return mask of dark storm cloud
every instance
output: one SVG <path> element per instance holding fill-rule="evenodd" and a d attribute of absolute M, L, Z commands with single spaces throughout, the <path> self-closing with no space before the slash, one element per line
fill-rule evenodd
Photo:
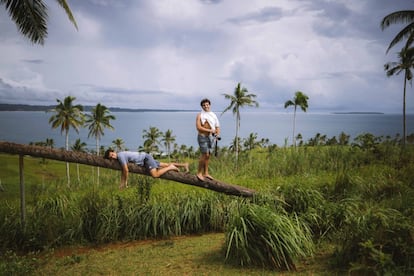
<path fill-rule="evenodd" d="M 201 0 L 199 1 L 205 4 L 217 4 L 225 0 Z"/>
<path fill-rule="evenodd" d="M 313 25 L 314 29 L 318 34 L 329 37 L 358 36 L 363 36 L 367 39 L 373 39 L 383 41 L 390 41 L 392 34 L 381 31 L 380 24 L 383 17 L 394 11 L 409 9 L 410 4 L 414 10 L 414 0 L 406 0 L 384 1 L 372 0 L 360 1 L 358 5 L 359 9 L 353 10 L 348 6 L 346 1 L 340 2 L 321 0 L 315 0 L 311 1 L 303 0 L 303 8 L 310 11 L 320 12 L 319 20 Z"/>
<path fill-rule="evenodd" d="M 22 59 L 21 61 L 25 63 L 36 64 L 40 64 L 44 62 L 42 59 Z"/>
<path fill-rule="evenodd" d="M 278 7 L 266 7 L 262 9 L 261 10 L 245 14 L 245 15 L 233 18 L 231 18 L 227 21 L 235 24 L 256 23 L 254 22 L 262 23 L 266 22 L 277 21 L 281 19 L 284 15 L 284 13 L 282 9 Z"/>
<path fill-rule="evenodd" d="M 167 95 L 171 94 L 171 92 L 159 90 L 155 90 L 135 89 L 127 89 L 120 87 L 108 87 L 98 86 L 90 84 L 82 84 L 77 86 L 79 90 L 91 91 L 95 92 L 99 94 L 106 94 L 127 95 Z"/>
<path fill-rule="evenodd" d="M 59 91 L 53 90 L 43 90 L 34 88 L 26 85 L 12 84 L 9 83 L 0 78 L 0 103 L 15 104 L 51 104 L 54 100 L 62 95 Z"/>

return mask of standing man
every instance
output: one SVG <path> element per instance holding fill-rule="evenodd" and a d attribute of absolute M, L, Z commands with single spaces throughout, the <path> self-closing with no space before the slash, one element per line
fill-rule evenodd
<path fill-rule="evenodd" d="M 214 178 L 208 173 L 208 168 L 210 156 L 214 139 L 220 136 L 220 126 L 219 121 L 215 113 L 211 112 L 211 104 L 209 99 L 206 98 L 202 100 L 200 104 L 202 108 L 201 112 L 197 114 L 196 123 L 196 128 L 198 132 L 197 140 L 200 148 L 201 156 L 199 160 L 199 164 L 198 168 L 197 177 L 200 181 L 204 181 L 206 177 L 211 180 Z"/>
<path fill-rule="evenodd" d="M 137 165 L 145 167 L 149 172 L 152 177 L 157 178 L 159 177 L 168 171 L 172 170 L 175 171 L 179 171 L 178 167 L 183 167 L 187 173 L 189 171 L 189 167 L 188 163 L 166 163 L 160 162 L 156 160 L 149 154 L 144 152 L 140 152 L 122 151 L 118 153 L 111 149 L 108 149 L 105 153 L 104 158 L 109 159 L 118 160 L 122 168 L 121 182 L 119 186 L 120 190 L 128 187 L 127 183 L 129 170 L 128 169 L 128 163 L 131 162 Z"/>

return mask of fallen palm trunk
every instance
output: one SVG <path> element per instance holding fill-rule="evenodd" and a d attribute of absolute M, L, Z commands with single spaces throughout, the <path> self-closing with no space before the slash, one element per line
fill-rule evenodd
<path fill-rule="evenodd" d="M 0 152 L 12 154 L 27 155 L 35 157 L 39 157 L 61 161 L 76 163 L 106 168 L 117 170 L 121 170 L 121 167 L 117 161 L 104 159 L 103 157 L 87 153 L 68 151 L 61 149 L 57 149 L 40 146 L 27 145 L 0 141 Z M 204 188 L 231 195 L 246 197 L 252 197 L 256 191 L 247 188 L 214 180 L 199 181 L 196 176 L 188 173 L 169 171 L 161 176 L 160 178 L 191 185 Z M 128 165 L 130 173 L 149 175 L 143 167 L 132 164 Z"/>

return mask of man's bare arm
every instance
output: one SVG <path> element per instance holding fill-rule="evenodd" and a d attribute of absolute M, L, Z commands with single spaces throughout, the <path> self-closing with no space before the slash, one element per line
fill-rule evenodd
<path fill-rule="evenodd" d="M 120 187 L 121 188 L 127 187 L 128 173 L 129 173 L 128 166 L 127 164 L 126 164 L 122 166 L 122 171 Z"/>

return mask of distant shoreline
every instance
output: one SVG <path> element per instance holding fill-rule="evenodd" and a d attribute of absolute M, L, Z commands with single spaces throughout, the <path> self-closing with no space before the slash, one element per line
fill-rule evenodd
<path fill-rule="evenodd" d="M 46 112 L 56 107 L 56 105 L 39 105 L 17 104 L 8 104 L 0 103 L 0 112 L 3 111 L 42 111 Z M 199 110 L 185 109 L 162 109 L 152 108 L 154 109 L 148 108 L 149 109 L 141 108 L 126 108 L 112 107 L 108 107 L 109 111 L 114 112 L 199 112 Z M 345 115 L 383 115 L 386 113 L 380 112 L 363 112 L 358 111 L 354 112 L 330 112 L 330 114 Z M 90 112 L 94 106 L 83 106 L 85 112 Z"/>
<path fill-rule="evenodd" d="M 374 114 L 381 115 L 386 113 L 380 112 L 332 112 L 332 114 L 347 114 L 352 115 L 356 114 L 354 115 Z"/>
<path fill-rule="evenodd" d="M 48 111 L 56 107 L 55 105 L 50 105 L 46 106 L 38 105 L 15 104 L 1 104 L 0 102 L 0 111 Z M 124 108 L 112 107 L 108 107 L 108 109 L 112 112 L 195 112 L 199 110 L 193 110 L 171 109 L 138 109 Z M 83 106 L 85 112 L 86 111 L 91 111 L 94 106 Z"/>

